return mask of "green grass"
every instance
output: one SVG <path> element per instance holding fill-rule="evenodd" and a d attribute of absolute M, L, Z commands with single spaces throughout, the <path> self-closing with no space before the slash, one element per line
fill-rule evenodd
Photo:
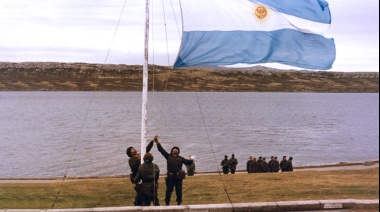
<path fill-rule="evenodd" d="M 374 169 L 358 170 L 312 171 L 307 171 L 283 173 L 273 173 L 222 175 L 197 175 L 185 178 L 183 188 L 183 204 L 206 204 L 256 202 L 291 201 L 302 200 L 354 199 L 379 199 L 379 167 Z M 91 179 L 72 181 L 41 183 L 0 183 L 0 209 L 45 209 L 54 208 L 82 208 L 128 206 L 132 206 L 135 194 L 133 187 L 128 177 L 120 178 L 115 177 L 97 180 Z M 165 194 L 164 176 L 159 179 L 159 199 L 163 205 Z M 176 198 L 173 191 L 172 202 Z M 54 201 L 59 191 L 56 203 Z"/>

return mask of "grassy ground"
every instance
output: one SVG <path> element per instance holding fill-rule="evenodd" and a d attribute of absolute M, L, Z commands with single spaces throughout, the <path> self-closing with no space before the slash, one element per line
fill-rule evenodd
<path fill-rule="evenodd" d="M 183 194 L 183 204 L 212 204 L 223 203 L 262 202 L 303 200 L 346 199 L 379 199 L 379 168 L 361 170 L 310 171 L 282 173 L 240 174 L 230 175 L 198 175 L 184 179 Z M 132 206 L 135 192 L 129 178 L 108 178 L 104 179 L 90 179 L 74 181 L 23 183 L 0 183 L 0 209 L 20 209 L 81 208 L 125 206 Z M 164 177 L 159 179 L 159 198 L 162 204 L 164 203 L 165 193 Z M 175 192 L 171 200 L 175 202 Z"/>

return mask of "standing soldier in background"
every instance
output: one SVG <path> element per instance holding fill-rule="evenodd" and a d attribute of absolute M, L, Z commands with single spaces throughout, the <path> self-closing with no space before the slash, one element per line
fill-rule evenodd
<path fill-rule="evenodd" d="M 229 172 L 229 162 L 228 157 L 229 156 L 225 155 L 224 160 L 222 160 L 221 164 L 223 171 L 224 174 L 228 174 Z"/>
<path fill-rule="evenodd" d="M 186 165 L 187 171 L 187 175 L 190 176 L 194 176 L 195 168 L 195 157 L 192 155 L 190 155 L 189 158 L 189 160 L 191 160 L 194 162 L 190 165 Z"/>
<path fill-rule="evenodd" d="M 232 156 L 230 160 L 229 161 L 230 171 L 231 169 L 231 174 L 235 174 L 237 163 L 238 165 L 238 160 L 236 159 L 234 154 L 232 154 Z"/>
<path fill-rule="evenodd" d="M 280 167 L 281 171 L 284 171 L 286 168 L 286 162 L 287 164 L 286 156 L 283 156 L 283 158 L 281 162 L 280 163 Z"/>
<path fill-rule="evenodd" d="M 139 167 L 141 163 L 141 155 L 142 154 L 138 153 L 132 146 L 127 148 L 126 152 L 127 156 L 128 154 L 129 160 L 128 162 L 131 169 L 130 179 L 133 184 L 135 184 L 134 178 L 135 178 Z M 137 194 L 139 185 L 137 184 L 135 185 L 136 195 L 134 203 L 135 206 L 141 206 L 141 200 L 139 199 L 139 195 Z M 146 150 L 147 154 L 152 149 L 153 145 L 153 140 L 147 145 Z"/>
<path fill-rule="evenodd" d="M 134 179 L 134 183 L 139 183 L 141 179 L 142 180 L 142 184 L 141 182 L 142 187 L 140 191 L 139 192 L 139 199 L 141 200 L 142 206 L 150 206 L 150 205 L 153 200 L 153 205 L 158 206 L 159 206 L 159 202 L 155 202 L 158 200 L 157 194 L 158 186 L 158 181 L 160 172 L 159 168 L 156 164 L 152 162 L 154 158 L 152 154 L 150 153 L 146 153 L 143 158 L 144 162 L 144 163 L 139 166 L 136 176 Z"/>
<path fill-rule="evenodd" d="M 179 155 L 180 151 L 181 150 L 177 147 L 173 147 L 170 154 L 166 151 L 163 148 L 158 140 L 157 136 L 155 136 L 153 140 L 156 142 L 158 150 L 165 158 L 167 162 L 167 177 L 165 178 L 166 182 L 166 194 L 165 199 L 166 205 L 169 205 L 171 199 L 171 195 L 173 191 L 173 190 L 175 186 L 177 205 L 181 205 L 182 199 L 182 187 L 183 179 L 185 179 L 186 175 L 186 174 L 182 169 L 183 164 L 187 165 L 191 165 L 193 162 L 193 160 L 188 160 Z"/>

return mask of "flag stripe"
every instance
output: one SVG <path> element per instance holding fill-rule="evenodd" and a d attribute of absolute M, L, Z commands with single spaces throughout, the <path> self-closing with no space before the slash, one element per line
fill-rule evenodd
<path fill-rule="evenodd" d="M 330 24 L 315 22 L 284 14 L 279 13 L 275 11 L 269 11 L 269 16 L 267 20 L 260 21 L 255 19 L 252 11 L 255 5 L 250 3 L 248 7 L 242 7 L 235 8 L 233 9 L 240 12 L 232 13 L 237 15 L 230 15 L 232 7 L 221 9 L 227 9 L 228 11 L 215 11 L 215 8 L 210 8 L 202 7 L 202 10 L 193 10 L 191 14 L 184 18 L 184 31 L 231 31 L 235 30 L 246 31 L 270 31 L 284 29 L 284 28 L 297 30 L 306 33 L 311 33 L 322 34 L 329 28 Z M 230 16 L 228 18 L 220 19 L 219 14 L 221 12 L 226 16 Z M 208 16 L 203 16 L 201 15 L 207 12 Z"/>
<path fill-rule="evenodd" d="M 199 31 L 193 32 L 185 32 L 183 36 L 182 49 L 179 57 L 174 65 L 174 68 L 194 66 L 216 66 L 237 64 L 235 62 L 250 64 L 275 62 L 310 69 L 324 70 L 330 69 L 335 57 L 335 45 L 333 39 L 327 39 L 322 36 L 313 34 L 306 34 L 291 30 L 286 29 L 269 32 L 244 32 L 238 31 L 224 32 L 203 32 Z"/>
<path fill-rule="evenodd" d="M 278 11 L 282 13 L 309 20 L 313 21 L 318 22 L 329 24 L 331 23 L 331 16 L 328 4 L 325 0 L 249 0 L 252 2 L 269 6 Z"/>
<path fill-rule="evenodd" d="M 288 13 L 282 13 L 276 10 L 271 7 L 267 7 L 268 11 L 268 16 L 262 20 L 260 20 L 255 16 L 254 11 L 257 6 L 264 5 L 246 0 L 233 0 L 232 3 L 219 0 L 217 4 L 212 0 L 201 2 L 198 0 L 193 0 L 191 1 L 183 1 L 183 8 L 185 8 L 186 15 L 183 17 L 184 25 L 184 31 L 192 31 L 196 30 L 205 31 L 224 30 L 222 31 L 237 30 L 260 30 L 267 31 L 285 28 L 293 29 L 302 31 L 306 33 L 315 33 L 320 34 L 326 31 L 330 25 L 330 24 L 302 18 Z M 307 26 L 308 30 L 306 30 L 300 26 Z M 304 13 L 308 13 L 305 10 Z"/>

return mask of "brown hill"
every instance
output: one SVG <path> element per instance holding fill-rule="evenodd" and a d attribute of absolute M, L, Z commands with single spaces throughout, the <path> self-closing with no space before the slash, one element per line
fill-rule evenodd
<path fill-rule="evenodd" d="M 259 67 L 254 70 L 250 69 L 237 69 L 215 68 L 172 69 L 167 67 L 157 66 L 149 66 L 149 90 L 162 91 L 218 91 L 278 92 L 379 92 L 379 72 L 354 72 L 304 71 L 281 70 Z M 43 63 L 35 62 L 13 63 L 2 62 L 0 66 L 0 91 L 95 91 L 142 91 L 142 66 L 138 65 L 89 64 L 83 63 L 55 63 L 47 62 Z"/>

